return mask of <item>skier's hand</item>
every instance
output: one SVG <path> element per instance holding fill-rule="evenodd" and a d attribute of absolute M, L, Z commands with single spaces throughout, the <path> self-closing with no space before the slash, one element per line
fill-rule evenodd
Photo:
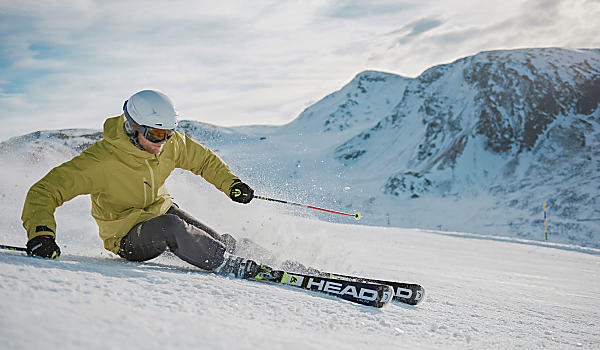
<path fill-rule="evenodd" d="M 240 180 L 235 180 L 230 188 L 230 198 L 234 201 L 240 203 L 247 204 L 252 200 L 254 196 L 254 192 L 252 188 Z"/>
<path fill-rule="evenodd" d="M 54 237 L 50 235 L 41 235 L 33 238 L 27 242 L 26 249 L 27 254 L 30 255 L 53 259 L 59 258 L 61 252 L 59 247 L 56 243 Z"/>

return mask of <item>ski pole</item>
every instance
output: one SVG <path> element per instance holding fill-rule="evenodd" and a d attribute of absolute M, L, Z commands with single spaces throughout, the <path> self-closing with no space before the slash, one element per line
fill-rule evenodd
<path fill-rule="evenodd" d="M 255 198 L 267 201 L 271 201 L 285 204 L 303 207 L 310 209 L 313 209 L 327 212 L 340 215 L 351 216 L 358 220 L 362 217 L 360 213 L 353 214 L 340 212 L 321 208 L 309 205 L 295 203 L 282 200 L 276 199 L 260 196 L 254 196 L 254 199 Z"/>
<path fill-rule="evenodd" d="M 26 248 L 22 247 L 11 246 L 7 245 L 0 245 L 0 249 L 16 251 L 26 251 Z"/>

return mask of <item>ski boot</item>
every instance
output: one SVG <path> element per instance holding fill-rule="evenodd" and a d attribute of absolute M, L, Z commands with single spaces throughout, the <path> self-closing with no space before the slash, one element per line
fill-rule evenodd
<path fill-rule="evenodd" d="M 228 254 L 225 254 L 225 259 L 221 265 L 213 271 L 217 274 L 225 276 L 231 276 L 242 279 L 247 279 L 255 276 L 258 274 L 260 266 L 255 261 L 245 258 Z"/>

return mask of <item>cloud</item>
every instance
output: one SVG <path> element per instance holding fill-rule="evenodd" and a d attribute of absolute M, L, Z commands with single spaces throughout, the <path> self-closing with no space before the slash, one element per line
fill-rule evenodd
<path fill-rule="evenodd" d="M 443 24 L 443 21 L 437 19 L 431 18 L 426 18 L 419 20 L 412 24 L 412 29 L 408 35 L 407 33 L 407 36 L 412 37 L 417 36 L 421 34 L 437 27 L 438 27 Z"/>
<path fill-rule="evenodd" d="M 396 1 L 374 0 L 370 1 L 350 0 L 340 0 L 332 2 L 333 3 L 326 12 L 326 15 L 333 18 L 352 19 L 374 17 L 379 17 L 406 11 L 406 10 L 414 5 L 411 1 Z"/>
<path fill-rule="evenodd" d="M 386 34 L 386 36 L 394 37 L 392 46 L 402 45 L 409 41 L 420 36 L 420 35 L 438 27 L 444 24 L 444 21 L 436 18 L 422 18 L 406 25 L 399 29 L 393 31 Z"/>
<path fill-rule="evenodd" d="M 408 72 L 407 76 L 416 76 L 415 71 L 403 67 L 429 67 L 433 65 L 453 61 L 461 57 L 475 54 L 482 51 L 529 47 L 600 47 L 600 39 L 596 33 L 600 32 L 600 22 L 594 19 L 600 15 L 597 7 L 582 0 L 567 3 L 557 0 L 544 0 L 512 1 L 508 0 L 501 3 L 474 7 L 467 4 L 453 3 L 444 8 L 432 9 L 431 14 L 424 19 L 439 19 L 440 24 L 414 37 L 407 35 L 411 33 L 413 22 L 379 38 L 371 43 L 369 61 L 370 65 L 389 71 Z"/>
<path fill-rule="evenodd" d="M 567 5 L 550 0 L 468 3 L 457 0 L 424 2 L 415 0 L 393 1 L 345 0 L 286 2 L 272 0 L 219 2 L 184 0 L 173 2 L 157 1 L 77 0 L 47 1 L 22 0 L 0 3 L 0 109 L 0 139 L 43 128 L 50 129 L 78 127 L 100 128 L 104 118 L 121 112 L 122 101 L 140 89 L 154 88 L 167 92 L 176 103 L 183 118 L 199 120 L 220 125 L 279 124 L 291 121 L 309 104 L 340 88 L 360 71 L 374 68 L 414 77 L 431 66 L 485 50 L 529 46 L 564 46 L 599 47 L 598 1 L 576 0 Z M 32 120 L 31 124 L 17 123 L 25 119 Z"/>

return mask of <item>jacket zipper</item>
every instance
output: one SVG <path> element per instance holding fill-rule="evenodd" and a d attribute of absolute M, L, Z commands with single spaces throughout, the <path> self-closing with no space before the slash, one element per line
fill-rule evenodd
<path fill-rule="evenodd" d="M 144 199 L 144 203 L 143 208 L 146 208 L 147 206 L 147 182 L 145 178 L 143 178 L 142 186 L 143 186 Z"/>
<path fill-rule="evenodd" d="M 151 195 L 151 202 L 152 204 L 155 200 L 154 191 L 154 184 L 155 186 L 154 179 L 154 172 L 150 164 L 148 159 L 145 159 L 145 162 L 149 170 L 150 178 L 150 184 L 144 183 L 144 186 L 146 186 L 150 187 Z M 147 199 L 146 192 L 144 192 L 145 197 L 144 200 L 144 207 L 148 206 L 147 205 Z"/>

